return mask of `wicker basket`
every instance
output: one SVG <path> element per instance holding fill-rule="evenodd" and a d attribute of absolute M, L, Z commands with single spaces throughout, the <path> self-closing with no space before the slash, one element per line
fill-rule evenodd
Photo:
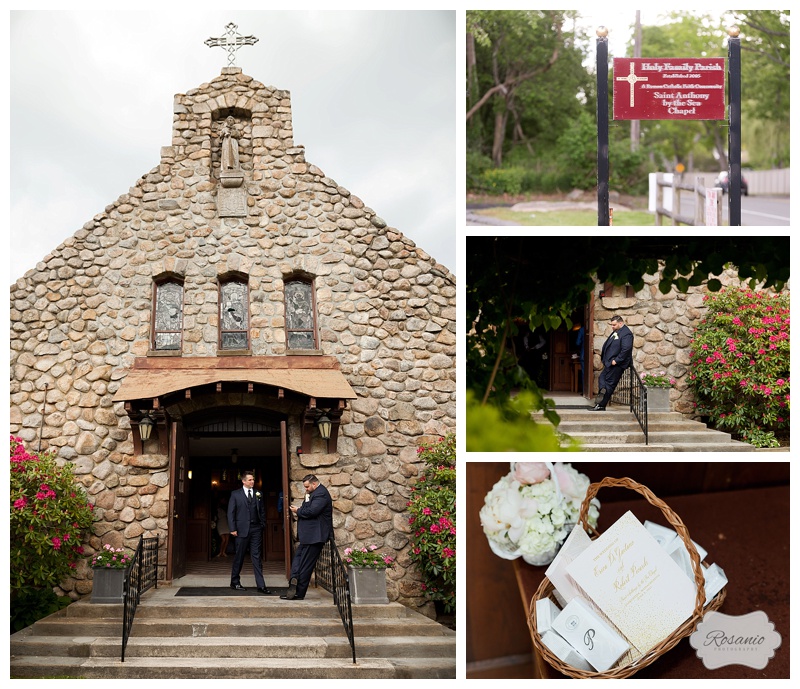
<path fill-rule="evenodd" d="M 693 615 L 667 637 L 646 653 L 632 660 L 626 655 L 619 661 L 617 666 L 602 672 L 584 671 L 567 665 L 544 645 L 537 630 L 536 609 L 536 601 L 546 598 L 551 598 L 554 588 L 553 584 L 545 577 L 531 600 L 528 624 L 534 645 L 541 657 L 554 668 L 561 673 L 574 678 L 626 678 L 652 663 L 658 658 L 673 648 L 685 637 L 691 634 L 705 613 L 718 609 L 723 603 L 726 593 L 725 587 L 713 599 L 708 606 L 704 606 L 705 601 L 704 578 L 698 553 L 689 536 L 689 532 L 678 515 L 664 502 L 654 495 L 647 487 L 628 478 L 607 478 L 590 485 L 580 511 L 579 522 L 586 530 L 590 529 L 586 520 L 590 502 L 602 487 L 623 487 L 636 491 L 645 497 L 647 501 L 662 511 L 667 521 L 676 531 L 687 547 L 693 566 L 697 588 L 697 596 Z M 595 532 L 594 537 L 600 534 Z"/>

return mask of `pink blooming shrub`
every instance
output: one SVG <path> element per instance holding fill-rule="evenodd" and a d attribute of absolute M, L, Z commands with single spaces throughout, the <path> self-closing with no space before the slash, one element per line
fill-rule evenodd
<path fill-rule="evenodd" d="M 789 295 L 783 293 L 775 295 L 744 289 L 728 289 L 705 297 L 709 312 L 698 327 L 692 344 L 689 382 L 696 400 L 698 414 L 708 416 L 715 427 L 728 431 L 757 446 L 778 446 L 775 431 L 787 431 L 789 427 L 789 386 L 790 324 Z"/>
<path fill-rule="evenodd" d="M 82 488 L 76 485 L 70 462 L 60 466 L 53 455 L 48 453 L 40 454 L 28 451 L 20 438 L 10 436 L 10 521 L 9 525 L 10 577 L 12 607 L 17 596 L 30 595 L 33 591 L 51 589 L 73 574 L 76 562 L 83 553 L 81 543 L 93 521 L 91 507 Z"/>
<path fill-rule="evenodd" d="M 427 598 L 441 603 L 445 613 L 454 611 L 456 603 L 456 472 L 455 435 L 448 435 L 432 446 L 421 448 L 417 458 L 425 463 L 419 480 L 412 488 L 412 498 L 407 504 L 412 531 L 409 555 L 422 577 L 421 589 Z"/>

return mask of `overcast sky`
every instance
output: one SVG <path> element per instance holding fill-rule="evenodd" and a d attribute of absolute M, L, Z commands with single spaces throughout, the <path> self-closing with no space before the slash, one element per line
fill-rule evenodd
<path fill-rule="evenodd" d="M 305 146 L 307 161 L 359 197 L 381 217 L 454 272 L 456 268 L 456 23 L 454 11 L 385 12 L 306 11 L 268 12 L 194 10 L 179 12 L 16 11 L 11 13 L 10 143 L 11 281 L 17 279 L 159 163 L 160 148 L 171 144 L 173 97 L 214 79 L 227 64 L 227 51 L 204 45 L 206 38 L 222 36 L 227 23 L 236 23 L 240 34 L 258 36 L 259 42 L 236 52 L 236 65 L 259 82 L 291 92 L 295 143 Z"/>

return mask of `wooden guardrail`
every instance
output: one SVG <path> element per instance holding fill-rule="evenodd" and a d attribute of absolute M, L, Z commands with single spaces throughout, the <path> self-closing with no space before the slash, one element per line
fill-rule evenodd
<path fill-rule="evenodd" d="M 661 226 L 665 217 L 672 220 L 672 225 L 684 224 L 694 226 L 718 226 L 722 224 L 722 189 L 718 187 L 708 189 L 704 186 L 702 177 L 696 176 L 693 183 L 684 182 L 679 174 L 673 174 L 671 183 L 664 180 L 664 173 L 657 173 L 656 179 L 655 225 Z M 681 191 L 687 191 L 695 194 L 694 217 L 689 217 L 681 214 Z M 666 209 L 664 202 L 664 188 L 670 188 L 672 192 L 672 209 Z"/>

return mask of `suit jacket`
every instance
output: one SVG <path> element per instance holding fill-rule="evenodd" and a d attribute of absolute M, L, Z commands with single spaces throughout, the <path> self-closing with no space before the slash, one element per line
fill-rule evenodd
<path fill-rule="evenodd" d="M 605 367 L 610 367 L 612 360 L 616 360 L 616 365 L 624 370 L 630 364 L 632 359 L 633 335 L 627 325 L 623 325 L 619 330 L 614 331 L 605 342 L 601 351 L 601 358 L 602 362 Z"/>
<path fill-rule="evenodd" d="M 298 539 L 300 544 L 308 545 L 326 542 L 333 533 L 332 514 L 332 500 L 328 489 L 320 483 L 312 493 L 308 494 L 309 500 L 301 505 L 297 510 L 296 515 L 298 519 Z"/>
<path fill-rule="evenodd" d="M 238 532 L 238 536 L 245 537 L 249 535 L 250 525 L 250 511 L 247 498 L 244 489 L 240 488 L 232 492 L 229 502 L 228 509 L 228 522 L 230 530 Z M 257 491 L 253 488 L 253 499 L 256 504 L 258 516 L 263 529 L 266 524 L 265 511 L 262 498 L 257 495 Z"/>

